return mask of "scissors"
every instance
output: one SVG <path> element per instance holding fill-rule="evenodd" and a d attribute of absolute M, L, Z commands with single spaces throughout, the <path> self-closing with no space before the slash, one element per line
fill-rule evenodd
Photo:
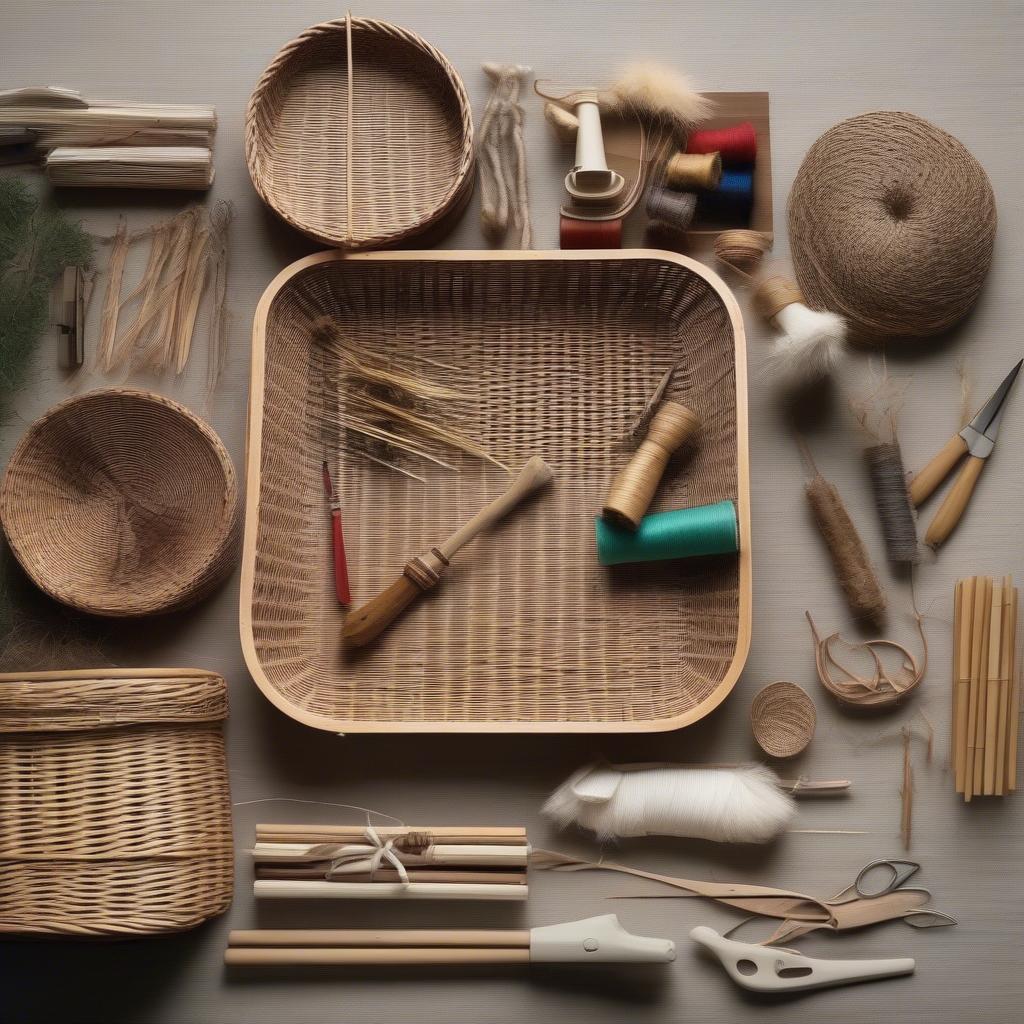
<path fill-rule="evenodd" d="M 922 866 L 914 861 L 883 858 L 867 863 L 853 881 L 824 904 L 833 912 L 831 922 L 783 921 L 763 944 L 774 945 L 786 940 L 793 940 L 816 930 L 845 931 L 900 918 L 910 926 L 918 928 L 946 927 L 957 924 L 956 919 L 938 911 L 923 908 L 930 900 L 932 895 L 929 889 L 904 885 Z M 753 918 L 748 918 L 724 934 L 728 937 Z M 870 882 L 880 871 L 882 875 L 881 884 Z"/>
<path fill-rule="evenodd" d="M 953 436 L 936 456 L 911 481 L 909 492 L 913 506 L 920 506 L 950 473 L 965 454 L 969 456 L 949 492 L 929 526 L 925 538 L 927 544 L 937 546 L 943 543 L 957 525 L 968 503 L 986 460 L 994 448 L 1006 400 L 1024 361 L 1020 360 L 1010 371 L 991 397 L 968 424 L 957 434 Z"/>

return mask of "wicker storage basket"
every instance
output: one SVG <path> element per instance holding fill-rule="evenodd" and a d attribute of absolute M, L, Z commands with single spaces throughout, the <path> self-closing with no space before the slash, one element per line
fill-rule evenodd
<path fill-rule="evenodd" d="M 730 291 L 707 267 L 674 253 L 632 250 L 529 253 L 316 254 L 291 265 L 266 290 L 255 317 L 248 444 L 247 503 L 241 598 L 242 644 L 250 671 L 268 699 L 301 722 L 332 731 L 652 731 L 680 727 L 703 717 L 726 697 L 743 667 L 749 644 L 751 591 L 744 340 L 740 311 Z M 312 323 L 325 316 L 367 351 L 428 359 L 457 369 L 474 399 L 466 432 L 516 468 L 537 453 L 559 474 L 552 487 L 461 553 L 436 591 L 422 599 L 370 648 L 345 656 L 339 643 L 342 620 L 331 579 L 329 514 L 322 489 L 324 346 L 315 344 Z M 603 569 L 596 560 L 593 522 L 613 473 L 629 455 L 623 439 L 660 376 L 678 362 L 669 396 L 695 410 L 705 425 L 691 461 L 668 472 L 651 511 L 734 498 L 739 509 L 740 556 Z M 343 451 L 338 478 L 354 597 L 360 605 L 395 580 L 408 558 L 437 542 L 502 489 L 508 480 L 499 469 L 453 453 L 457 473 L 416 462 L 426 485 Z"/>
<path fill-rule="evenodd" d="M 184 930 L 228 909 L 233 890 L 233 848 L 229 791 L 222 726 L 227 714 L 226 686 L 222 677 L 190 668 L 0 674 L 0 932 L 92 936 L 126 936 Z"/>
<path fill-rule="evenodd" d="M 413 32 L 377 19 L 351 18 L 351 66 L 346 18 L 313 26 L 285 46 L 267 68 L 251 96 L 246 115 L 246 158 L 252 181 L 261 198 L 288 223 L 319 242 L 352 250 L 389 247 L 421 232 L 464 205 L 472 191 L 474 160 L 472 112 L 461 77 L 442 54 Z"/>
<path fill-rule="evenodd" d="M 237 481 L 231 460 L 220 439 L 207 424 L 176 402 L 148 392 L 114 387 L 91 392 L 56 405 L 30 427 L 12 454 L 0 490 L 0 519 L 14 555 L 34 582 L 52 597 L 83 611 L 104 616 L 132 616 L 180 609 L 204 597 L 224 579 L 236 562 L 239 533 Z"/>

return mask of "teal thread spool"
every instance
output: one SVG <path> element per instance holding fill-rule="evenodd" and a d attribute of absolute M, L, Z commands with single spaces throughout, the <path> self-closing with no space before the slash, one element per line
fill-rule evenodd
<path fill-rule="evenodd" d="M 606 566 L 627 563 L 664 560 L 733 553 L 740 549 L 736 506 L 730 499 L 713 504 L 670 511 L 644 516 L 635 532 L 613 526 L 601 518 L 596 519 L 596 537 L 599 562 Z"/>

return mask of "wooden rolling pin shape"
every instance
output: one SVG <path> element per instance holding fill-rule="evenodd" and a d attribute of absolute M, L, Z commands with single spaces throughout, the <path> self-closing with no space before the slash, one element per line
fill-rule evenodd
<path fill-rule="evenodd" d="M 681 445 L 695 433 L 700 424 L 698 417 L 683 405 L 673 402 L 665 402 L 660 405 L 652 419 L 646 436 L 631 460 L 615 477 L 610 487 L 602 513 L 603 518 L 614 525 L 633 530 L 637 529 L 651 501 L 671 456 Z"/>
<path fill-rule="evenodd" d="M 497 522 L 530 495 L 544 486 L 554 478 L 554 470 L 538 457 L 529 460 L 504 493 L 482 509 L 446 540 L 430 549 L 424 554 L 413 558 L 406 564 L 403 574 L 389 587 L 365 605 L 349 614 L 342 630 L 343 643 L 349 647 L 360 647 L 374 640 L 423 592 L 435 586 L 454 555 L 480 533 Z"/>

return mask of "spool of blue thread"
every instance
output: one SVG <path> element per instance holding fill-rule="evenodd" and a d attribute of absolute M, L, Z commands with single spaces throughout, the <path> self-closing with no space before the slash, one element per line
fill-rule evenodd
<path fill-rule="evenodd" d="M 643 517 L 636 532 L 612 526 L 600 517 L 596 521 L 596 538 L 599 561 L 603 566 L 734 553 L 739 550 L 738 518 L 735 503 L 729 499 L 714 504 L 668 511 Z"/>
<path fill-rule="evenodd" d="M 746 220 L 749 216 L 753 201 L 753 182 L 754 178 L 753 167 L 727 169 L 723 171 L 719 186 L 716 190 L 700 193 L 700 203 L 702 208 L 719 217 L 726 217 Z"/>

